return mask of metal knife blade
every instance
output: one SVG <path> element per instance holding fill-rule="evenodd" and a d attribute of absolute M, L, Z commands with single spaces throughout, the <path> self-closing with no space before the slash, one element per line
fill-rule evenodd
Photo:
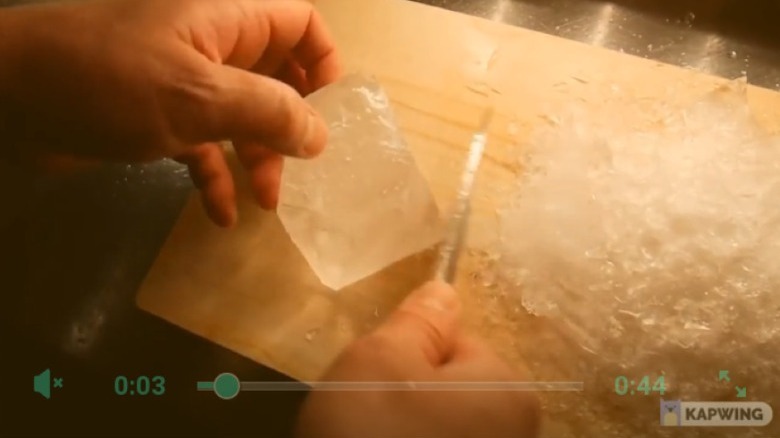
<path fill-rule="evenodd" d="M 462 174 L 455 209 L 449 221 L 447 233 L 439 249 L 438 257 L 435 274 L 435 278 L 451 284 L 454 282 L 459 258 L 465 238 L 471 206 L 471 195 L 476 174 L 480 164 L 487 141 L 488 128 L 492 120 L 494 111 L 490 106 L 483 114 L 478 129 L 472 138 L 465 167 Z"/>

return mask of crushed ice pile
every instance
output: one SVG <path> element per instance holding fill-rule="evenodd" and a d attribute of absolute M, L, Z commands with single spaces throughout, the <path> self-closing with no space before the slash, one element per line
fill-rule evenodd
<path fill-rule="evenodd" d="M 540 131 L 522 158 L 523 174 L 508 205 L 501 213 L 500 274 L 529 312 L 560 322 L 579 346 L 601 358 L 628 367 L 647 362 L 646 356 L 673 348 L 709 350 L 727 354 L 739 345 L 777 345 L 780 340 L 780 142 L 763 131 L 752 119 L 743 82 L 735 82 L 714 91 L 681 111 L 657 102 L 652 105 L 606 101 L 600 110 L 574 108 Z"/>

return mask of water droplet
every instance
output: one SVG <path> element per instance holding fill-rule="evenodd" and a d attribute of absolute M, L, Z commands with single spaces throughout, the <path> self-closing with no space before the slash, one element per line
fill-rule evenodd
<path fill-rule="evenodd" d="M 737 55 L 737 52 L 736 51 L 732 51 L 729 53 L 729 57 L 732 59 L 736 59 Z"/>
<path fill-rule="evenodd" d="M 352 160 L 353 159 L 349 156 L 347 156 L 343 159 L 347 162 L 351 162 Z"/>
<path fill-rule="evenodd" d="M 647 50 L 650 51 L 654 50 L 653 49 L 653 44 L 648 44 L 647 46 Z"/>
<path fill-rule="evenodd" d="M 379 310 L 377 306 L 375 306 L 373 310 L 373 314 L 375 318 L 378 318 L 379 316 Z"/>

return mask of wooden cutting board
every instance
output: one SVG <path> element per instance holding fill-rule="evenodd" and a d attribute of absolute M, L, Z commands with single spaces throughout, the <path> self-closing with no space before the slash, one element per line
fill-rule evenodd
<path fill-rule="evenodd" d="M 452 199 L 469 139 L 486 104 L 498 109 L 478 184 L 469 244 L 475 250 L 492 240 L 499 188 L 508 186 L 516 174 L 516 146 L 526 143 L 534 127 L 544 123 L 544 112 L 573 100 L 598 107 L 605 87 L 616 86 L 639 99 L 655 99 L 674 85 L 680 102 L 700 96 L 725 81 L 683 69 L 515 27 L 401 0 L 321 0 L 316 4 L 332 30 L 350 71 L 362 71 L 376 75 L 390 96 L 399 123 L 436 198 L 444 209 Z M 334 294 L 321 286 L 284 231 L 275 215 L 258 209 L 246 192 L 240 194 L 240 224 L 233 230 L 222 230 L 209 223 L 194 192 L 140 289 L 137 300 L 139 307 L 216 343 L 300 380 L 315 380 L 345 345 L 377 324 L 409 290 L 424 281 L 430 267 L 431 254 L 413 256 L 360 283 Z M 490 296 L 472 277 L 478 274 L 475 259 L 468 254 L 459 279 L 470 326 L 485 336 L 506 359 L 517 365 L 532 351 L 517 347 L 516 337 L 531 338 L 541 329 L 533 322 L 519 323 L 510 316 L 489 309 Z M 773 132 L 780 128 L 780 94 L 752 87 L 748 91 L 751 104 L 762 123 Z M 536 373 L 552 380 L 579 380 L 563 363 Z"/>

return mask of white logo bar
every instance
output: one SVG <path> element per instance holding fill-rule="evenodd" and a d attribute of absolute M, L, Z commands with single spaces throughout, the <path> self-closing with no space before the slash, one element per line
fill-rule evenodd
<path fill-rule="evenodd" d="M 681 401 L 672 409 L 672 402 L 662 402 L 662 424 L 666 426 L 688 426 L 711 427 L 715 426 L 748 427 L 767 426 L 773 418 L 773 410 L 767 403 L 750 401 L 715 402 L 701 401 Z M 663 403 L 667 403 L 669 409 L 664 410 Z"/>

